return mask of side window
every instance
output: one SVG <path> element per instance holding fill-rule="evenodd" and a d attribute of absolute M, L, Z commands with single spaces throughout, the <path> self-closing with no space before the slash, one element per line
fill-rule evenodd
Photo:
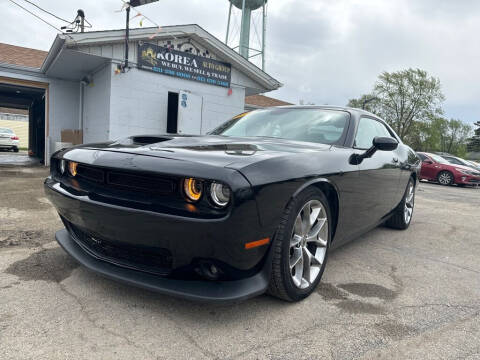
<path fill-rule="evenodd" d="M 355 139 L 355 148 L 366 149 L 371 148 L 374 137 L 392 137 L 390 133 L 386 127 L 380 122 L 370 118 L 363 117 L 361 118 L 358 126 L 357 133 Z"/>
<path fill-rule="evenodd" d="M 463 163 L 458 160 L 454 158 L 449 157 L 445 157 L 446 160 L 451 163 L 459 165 L 463 165 L 461 164 Z"/>
<path fill-rule="evenodd" d="M 417 152 L 417 156 L 422 160 L 420 161 L 425 161 L 427 158 L 425 155 L 418 153 Z"/>

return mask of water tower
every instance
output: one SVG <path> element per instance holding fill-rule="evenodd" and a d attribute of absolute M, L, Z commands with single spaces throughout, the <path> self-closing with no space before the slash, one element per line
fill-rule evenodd
<path fill-rule="evenodd" d="M 229 11 L 226 38 L 226 44 L 239 52 L 241 56 L 249 60 L 253 58 L 261 58 L 261 68 L 265 71 L 265 48 L 266 32 L 267 0 L 229 0 L 230 4 Z M 254 39 L 251 42 L 251 35 L 255 35 Z"/>

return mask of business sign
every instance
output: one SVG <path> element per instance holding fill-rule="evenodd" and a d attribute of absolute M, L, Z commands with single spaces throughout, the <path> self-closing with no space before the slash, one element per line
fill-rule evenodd
<path fill-rule="evenodd" d="M 137 64 L 138 68 L 184 79 L 224 87 L 229 88 L 231 80 L 231 66 L 232 65 L 204 57 L 159 46 L 152 44 L 139 42 L 138 47 L 138 59 Z"/>

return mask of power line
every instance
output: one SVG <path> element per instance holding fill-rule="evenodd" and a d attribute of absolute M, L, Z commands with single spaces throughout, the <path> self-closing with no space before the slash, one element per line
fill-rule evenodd
<path fill-rule="evenodd" d="M 42 8 L 36 4 L 28 0 L 22 0 L 32 5 L 42 11 L 58 19 L 67 23 L 71 23 L 71 21 L 66 20 L 46 10 Z"/>
<path fill-rule="evenodd" d="M 62 33 L 62 31 L 42 18 L 24 7 L 12 0 L 8 0 L 12 3 L 16 5 L 25 11 L 32 15 L 46 24 L 53 28 L 57 31 L 61 33 Z"/>

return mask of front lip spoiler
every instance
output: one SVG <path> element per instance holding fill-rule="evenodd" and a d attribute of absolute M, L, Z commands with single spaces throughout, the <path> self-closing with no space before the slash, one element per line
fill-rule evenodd
<path fill-rule="evenodd" d="M 81 264 L 91 270 L 105 277 L 131 285 L 139 287 L 166 295 L 202 302 L 238 302 L 265 293 L 268 287 L 271 265 L 271 260 L 270 251 L 264 266 L 260 272 L 251 277 L 234 281 L 194 281 L 169 279 L 146 273 L 121 267 L 96 259 L 85 252 L 71 237 L 67 230 L 63 229 L 56 232 L 55 237 L 64 250 Z"/>

